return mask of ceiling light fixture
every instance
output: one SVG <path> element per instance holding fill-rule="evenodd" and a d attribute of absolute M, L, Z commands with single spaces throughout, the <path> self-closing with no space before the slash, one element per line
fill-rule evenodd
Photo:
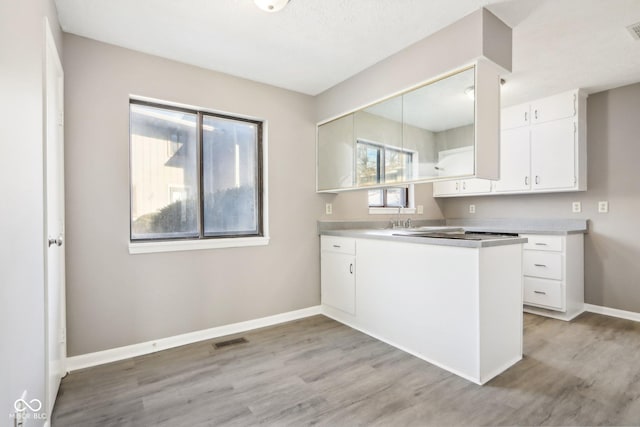
<path fill-rule="evenodd" d="M 473 100 L 475 97 L 475 87 L 473 86 L 469 86 L 471 87 L 467 87 L 464 92 L 469 98 Z"/>
<path fill-rule="evenodd" d="M 468 86 L 464 91 L 464 92 L 470 99 L 474 100 L 475 98 L 475 86 Z M 500 84 L 501 86 L 505 84 L 506 82 L 506 80 L 501 78 L 500 80 Z"/>
<path fill-rule="evenodd" d="M 281 10 L 288 4 L 289 0 L 254 0 L 255 4 L 261 9 L 267 12 L 276 12 Z"/>

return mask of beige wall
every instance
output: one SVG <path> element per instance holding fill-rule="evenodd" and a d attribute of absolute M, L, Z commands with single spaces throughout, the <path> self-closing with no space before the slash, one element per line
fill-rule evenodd
<path fill-rule="evenodd" d="M 319 304 L 319 248 L 315 221 L 325 208 L 321 198 L 315 192 L 315 119 L 314 98 L 292 92 L 65 34 L 66 116 L 66 157 L 68 352 L 70 356 L 92 352 L 299 309 Z M 128 129 L 128 99 L 131 94 L 268 119 L 268 166 L 271 243 L 264 247 L 222 249 L 135 255 L 128 255 L 129 222 Z"/>
<path fill-rule="evenodd" d="M 638 171 L 640 156 L 640 83 L 588 96 L 587 105 L 588 191 L 582 192 L 538 195 L 474 197 L 454 199 L 440 199 L 439 203 L 447 218 L 514 218 L 589 218 L 590 230 L 585 239 L 585 298 L 588 303 L 640 313 L 640 233 L 638 226 L 640 207 L 640 175 Z M 597 212 L 597 202 L 602 200 L 610 201 L 610 213 L 602 214 Z M 570 204 L 575 201 L 582 201 L 582 213 L 573 215 Z M 472 215 L 467 212 L 470 203 L 476 204 L 476 214 Z"/>
<path fill-rule="evenodd" d="M 3 240 L 0 250 L 0 359 L 0 425 L 14 424 L 9 415 L 15 412 L 14 403 L 26 389 L 28 400 L 36 398 L 45 403 L 45 389 L 44 256 L 45 250 L 44 227 L 44 188 L 43 184 L 44 140 L 43 92 L 44 16 L 48 17 L 60 51 L 61 32 L 58 24 L 53 1 L 44 0 L 30 1 L 11 0 L 0 2 L 0 128 L 0 141 L 3 150 L 0 159 L 0 179 L 3 184 L 0 211 L 0 230 Z M 27 420 L 26 426 L 38 425 L 34 420 Z"/>

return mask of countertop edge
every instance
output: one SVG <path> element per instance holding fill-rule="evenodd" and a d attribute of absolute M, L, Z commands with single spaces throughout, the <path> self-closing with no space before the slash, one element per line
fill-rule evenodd
<path fill-rule="evenodd" d="M 430 245 L 459 247 L 475 249 L 479 249 L 489 247 L 527 243 L 527 238 L 521 237 L 513 237 L 479 241 L 475 240 L 446 239 L 404 236 L 396 236 L 384 233 L 395 230 L 383 230 L 359 229 L 357 230 L 325 230 L 320 232 L 320 235 L 330 236 L 382 240 L 403 243 L 426 244 Z"/>

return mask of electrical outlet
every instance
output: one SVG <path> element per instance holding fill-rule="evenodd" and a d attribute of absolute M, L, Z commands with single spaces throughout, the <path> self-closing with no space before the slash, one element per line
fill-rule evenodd
<path fill-rule="evenodd" d="M 424 206 L 420 205 L 418 205 L 418 215 L 422 215 L 424 212 Z"/>
<path fill-rule="evenodd" d="M 581 202 L 573 202 L 572 205 L 572 212 L 575 213 L 580 213 L 581 211 Z"/>
<path fill-rule="evenodd" d="M 474 214 L 476 211 L 476 206 L 474 204 L 470 204 L 469 207 L 469 213 L 470 213 Z"/>
<path fill-rule="evenodd" d="M 607 213 L 609 212 L 609 208 L 608 201 L 599 201 L 598 204 L 598 212 L 601 213 Z"/>
<path fill-rule="evenodd" d="M 330 203 L 326 203 L 325 208 L 325 213 L 328 215 L 332 215 L 332 204 Z"/>

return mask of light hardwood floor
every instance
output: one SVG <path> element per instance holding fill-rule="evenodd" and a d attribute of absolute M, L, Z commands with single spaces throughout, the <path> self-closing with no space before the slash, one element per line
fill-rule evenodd
<path fill-rule="evenodd" d="M 228 338 L 199 343 L 72 373 L 63 379 L 52 421 L 52 426 L 128 426 L 311 425 L 342 426 L 375 425 L 385 426 L 474 425 L 640 425 L 640 323 L 586 313 L 569 323 L 525 314 L 524 359 L 484 386 L 478 386 L 323 316 L 318 316 L 242 334 L 249 342 L 216 349 L 212 344 Z"/>

